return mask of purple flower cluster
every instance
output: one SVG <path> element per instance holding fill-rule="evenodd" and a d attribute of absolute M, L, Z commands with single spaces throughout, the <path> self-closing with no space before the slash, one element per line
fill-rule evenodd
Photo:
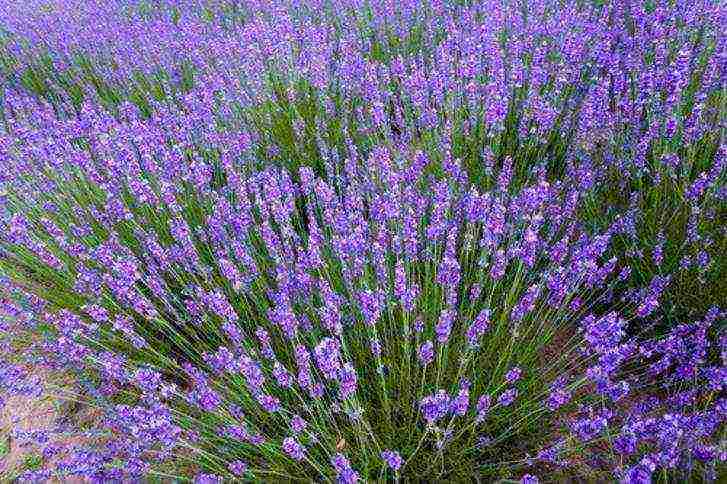
<path fill-rule="evenodd" d="M 284 439 L 282 444 L 282 448 L 285 453 L 292 458 L 296 460 L 302 460 L 305 455 L 305 450 L 301 444 L 296 440 L 292 437 L 287 437 L 289 438 Z"/>
<path fill-rule="evenodd" d="M 389 450 L 385 450 L 381 452 L 381 458 L 385 461 L 389 468 L 395 472 L 397 472 L 402 465 L 403 461 L 399 453 L 395 451 Z"/>
<path fill-rule="evenodd" d="M 468 330 L 466 336 L 471 347 L 476 347 L 480 338 L 487 330 L 489 326 L 490 311 L 487 309 L 483 309 L 473 321 Z"/>
<path fill-rule="evenodd" d="M 337 474 L 337 481 L 342 484 L 356 484 L 359 480 L 359 474 L 352 468 L 348 459 L 342 453 L 337 453 L 331 458 L 331 462 Z"/>
<path fill-rule="evenodd" d="M 422 415 L 429 425 L 431 425 L 443 418 L 450 412 L 450 405 L 451 397 L 443 390 L 439 390 L 437 393 L 425 396 L 419 403 Z"/>
<path fill-rule="evenodd" d="M 418 351 L 418 358 L 421 364 L 425 366 L 431 364 L 434 359 L 434 343 L 430 341 L 426 341 L 420 345 Z"/>
<path fill-rule="evenodd" d="M 340 367 L 339 354 L 340 350 L 340 346 L 337 341 L 331 338 L 324 338 L 316 347 L 314 352 L 319 369 L 327 379 L 335 379 Z"/>

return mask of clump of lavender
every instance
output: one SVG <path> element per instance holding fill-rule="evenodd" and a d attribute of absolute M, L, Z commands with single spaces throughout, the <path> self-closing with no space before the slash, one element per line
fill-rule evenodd
<path fill-rule="evenodd" d="M 614 470 L 619 479 L 625 482 L 648 482 L 657 469 L 669 470 L 672 474 L 686 480 L 701 476 L 708 480 L 714 480 L 724 459 L 720 454 L 719 433 L 724 430 L 726 401 L 722 394 L 725 384 L 725 352 L 713 359 L 707 356 L 712 351 L 717 353 L 725 338 L 723 329 L 717 330 L 720 336 L 715 340 L 708 338 L 707 333 L 718 319 L 724 319 L 725 312 L 713 307 L 701 321 L 679 325 L 663 338 L 643 342 L 626 348 L 611 345 L 616 353 L 634 352 L 636 361 L 643 362 L 637 373 L 627 370 L 629 360 L 610 357 L 608 364 L 604 358 L 588 372 L 596 376 L 595 382 L 603 398 L 598 408 L 591 405 L 583 407 L 570 425 L 570 438 L 578 445 L 599 447 L 592 454 L 602 456 L 602 463 Z M 566 453 L 562 443 L 556 455 L 550 451 L 539 454 L 541 461 L 562 464 Z M 610 452 L 604 454 L 601 445 L 606 436 Z"/>
<path fill-rule="evenodd" d="M 659 271 L 635 282 L 630 274 L 644 275 L 634 242 L 654 196 L 642 187 L 644 178 L 677 185 L 689 207 L 688 238 L 704 267 L 714 249 L 702 230 L 709 217 L 699 215 L 719 199 L 724 149 L 716 150 L 708 166 L 677 160 L 677 146 L 713 145 L 708 101 L 721 81 L 709 4 L 679 8 L 639 2 L 629 11 L 617 3 L 597 7 L 541 2 L 510 10 L 493 1 L 461 6 L 434 2 L 425 16 L 421 5 L 373 6 L 372 19 L 359 18 L 355 1 L 336 5 L 362 22 L 318 22 L 331 13 L 313 1 L 301 16 L 276 5 L 239 19 L 213 15 L 208 29 L 184 21 L 167 35 L 190 44 L 199 85 L 185 91 L 168 84 L 151 101 L 132 88 L 109 107 L 104 95 L 89 93 L 79 102 L 57 95 L 49 107 L 14 85 L 6 97 L 0 156 L 3 214 L 0 247 L 8 294 L 31 301 L 32 320 L 44 322 L 40 353 L 53 356 L 52 363 L 90 374 L 103 408 L 107 445 L 90 453 L 79 449 L 46 475 L 107 480 L 142 479 L 159 458 L 189 459 L 199 470 L 199 483 L 238 478 L 358 481 L 383 478 L 454 479 L 486 474 L 505 457 L 514 477 L 537 482 L 523 471 L 537 459 L 547 466 L 568 466 L 567 451 L 608 439 L 619 454 L 606 468 L 611 479 L 646 480 L 659 468 L 682 472 L 696 458 L 707 475 L 724 457 L 714 442 L 724 423 L 724 402 L 716 398 L 725 363 L 714 356 L 721 310 L 711 310 L 703 321 L 659 335 L 650 326 L 667 313 L 667 291 L 688 264 L 670 270 L 664 252 L 669 234 L 661 235 L 650 259 Z M 617 195 L 629 199 L 601 217 L 589 219 L 614 171 L 623 175 Z M 700 429 L 670 451 L 664 445 L 691 425 Z M 89 42 L 89 55 L 107 54 L 114 42 Z M 118 83 L 134 71 L 134 58 L 124 55 Z M 148 62 L 171 70 L 179 59 L 169 57 Z M 662 48 L 671 35 L 678 50 L 671 54 Z M 356 24 L 371 30 L 363 39 Z M 704 42 L 689 40 L 698 29 Z M 699 83 L 691 78 L 698 63 Z"/>

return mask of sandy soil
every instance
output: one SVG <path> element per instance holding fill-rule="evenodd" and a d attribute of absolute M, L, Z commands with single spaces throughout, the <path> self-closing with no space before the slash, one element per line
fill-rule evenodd
<path fill-rule="evenodd" d="M 64 375 L 54 373 L 40 368 L 28 368 L 29 375 L 48 383 L 41 394 L 36 396 L 4 395 L 0 390 L 0 396 L 6 403 L 0 410 L 0 481 L 10 480 L 27 470 L 52 469 L 63 457 L 67 448 L 84 443 L 84 439 L 79 433 L 72 430 L 64 432 L 53 431 L 67 427 L 73 428 L 92 417 L 92 412 L 85 406 L 69 404 L 69 401 L 59 394 L 61 388 L 68 389 L 65 393 L 72 391 L 73 380 Z M 49 443 L 59 448 L 59 453 L 49 456 L 42 455 L 45 447 L 23 437 L 22 432 L 49 430 Z M 80 479 L 72 479 L 64 478 L 62 482 L 84 482 Z"/>

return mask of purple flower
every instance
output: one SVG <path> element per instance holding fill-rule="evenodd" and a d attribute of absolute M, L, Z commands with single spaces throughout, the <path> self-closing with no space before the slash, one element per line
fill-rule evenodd
<path fill-rule="evenodd" d="M 655 276 L 646 290 L 645 295 L 642 300 L 636 311 L 639 317 L 644 318 L 653 313 L 659 307 L 659 298 L 667 286 L 670 281 L 670 276 Z"/>
<path fill-rule="evenodd" d="M 283 450 L 287 455 L 296 460 L 302 460 L 304 457 L 304 449 L 299 442 L 292 437 L 288 437 L 283 440 L 282 447 Z"/>
<path fill-rule="evenodd" d="M 560 466 L 565 466 L 568 462 L 558 456 L 563 452 L 565 444 L 565 440 L 560 439 L 550 446 L 539 451 L 537 455 L 537 459 L 542 461 L 548 463 Z"/>
<path fill-rule="evenodd" d="M 616 437 L 613 442 L 613 446 L 616 451 L 623 456 L 628 456 L 632 454 L 636 451 L 638 443 L 636 436 L 629 432 L 630 433 L 625 433 Z"/>
<path fill-rule="evenodd" d="M 338 482 L 345 484 L 354 484 L 358 482 L 359 478 L 358 474 L 353 470 L 347 458 L 342 453 L 336 453 L 331 459 L 331 463 L 336 471 Z"/>
<path fill-rule="evenodd" d="M 452 400 L 451 409 L 452 413 L 458 416 L 462 416 L 466 413 L 469 406 L 470 386 L 470 381 L 464 380 L 460 382 L 459 391 L 456 397 Z"/>
<path fill-rule="evenodd" d="M 318 399 L 322 398 L 325 392 L 324 385 L 320 382 L 316 382 L 308 387 L 309 394 L 312 399 Z"/>
<path fill-rule="evenodd" d="M 398 452 L 387 449 L 381 452 L 381 457 L 394 472 L 398 471 L 401 466 L 403 462 L 402 458 Z"/>
<path fill-rule="evenodd" d="M 257 397 L 258 401 L 263 408 L 268 412 L 272 413 L 276 412 L 280 410 L 280 403 L 279 399 L 271 395 L 266 394 L 262 394 Z"/>
<path fill-rule="evenodd" d="M 198 474 L 194 479 L 194 484 L 217 484 L 223 482 L 223 478 L 219 476 L 212 474 Z"/>
<path fill-rule="evenodd" d="M 503 393 L 498 397 L 498 404 L 504 407 L 511 405 L 517 396 L 519 391 L 515 388 L 511 388 Z"/>
<path fill-rule="evenodd" d="M 529 474 L 524 474 L 520 481 L 521 484 L 539 484 L 539 480 L 536 476 Z"/>
<path fill-rule="evenodd" d="M 607 428 L 609 419 L 613 415 L 609 410 L 605 410 L 600 413 L 596 413 L 591 415 L 587 415 L 573 422 L 572 426 L 574 431 L 582 441 L 586 442 L 594 438 L 599 435 Z"/>
<path fill-rule="evenodd" d="M 550 392 L 546 400 L 546 404 L 551 411 L 554 411 L 569 402 L 571 398 L 571 393 L 566 390 L 562 385 L 558 384 L 554 384 L 551 388 Z"/>
<path fill-rule="evenodd" d="M 540 286 L 536 285 L 531 285 L 513 310 L 511 317 L 516 323 L 521 321 L 525 316 L 535 308 L 535 303 L 540 293 Z"/>
<path fill-rule="evenodd" d="M 292 376 L 290 374 L 283 365 L 276 361 L 273 368 L 273 374 L 277 382 L 281 387 L 286 388 L 292 386 L 293 382 Z"/>
<path fill-rule="evenodd" d="M 623 484 L 651 484 L 652 480 L 651 477 L 653 473 L 653 469 L 650 469 L 646 466 L 642 465 L 637 465 L 627 469 L 623 477 L 620 481 Z"/>
<path fill-rule="evenodd" d="M 479 423 L 485 420 L 491 406 L 491 398 L 488 394 L 484 394 L 479 397 L 476 408 L 477 412 L 476 421 Z"/>
<path fill-rule="evenodd" d="M 228 464 L 228 468 L 232 474 L 238 477 L 242 477 L 247 472 L 248 466 L 244 461 L 240 460 L 236 460 Z"/>
<path fill-rule="evenodd" d="M 654 247 L 652 255 L 652 259 L 655 266 L 660 266 L 663 260 L 663 244 L 660 243 Z"/>
<path fill-rule="evenodd" d="M 365 290 L 360 292 L 358 295 L 359 303 L 364 319 L 365 324 L 369 326 L 374 326 L 381 313 L 381 301 L 380 294 L 369 290 Z"/>
<path fill-rule="evenodd" d="M 356 372 L 350 363 L 346 363 L 339 371 L 338 377 L 339 387 L 339 397 L 341 400 L 345 400 L 354 394 L 357 388 L 357 377 Z"/>
<path fill-rule="evenodd" d="M 380 341 L 377 339 L 371 339 L 370 341 L 370 345 L 372 353 L 375 357 L 377 357 L 381 356 L 382 350 Z"/>
<path fill-rule="evenodd" d="M 326 337 L 316 346 L 314 352 L 318 366 L 326 379 L 335 379 L 340 366 L 339 356 L 340 354 L 340 345 L 338 341 L 332 338 Z"/>
<path fill-rule="evenodd" d="M 450 310 L 445 310 L 441 312 L 439 320 L 435 327 L 435 331 L 437 336 L 437 341 L 443 344 L 447 342 L 449 338 L 451 332 L 454 319 L 454 311 Z"/>
<path fill-rule="evenodd" d="M 450 397 L 445 390 L 439 390 L 436 394 L 432 395 L 426 396 L 419 402 L 420 409 L 425 419 L 430 425 L 447 415 L 450 409 Z"/>
<path fill-rule="evenodd" d="M 479 339 L 487 330 L 489 325 L 490 312 L 489 309 L 483 309 L 478 315 L 468 329 L 466 334 L 470 347 L 477 347 Z"/>
<path fill-rule="evenodd" d="M 299 433 L 303 431 L 307 426 L 306 422 L 303 418 L 298 415 L 294 415 L 290 421 L 290 426 L 294 433 Z"/>
<path fill-rule="evenodd" d="M 418 350 L 418 357 L 421 364 L 425 366 L 433 362 L 434 356 L 434 347 L 433 342 L 429 341 L 425 341 L 425 342 L 421 344 Z"/>
<path fill-rule="evenodd" d="M 585 338 L 595 352 L 604 353 L 613 348 L 620 342 L 624 335 L 625 321 L 619 317 L 617 313 L 613 312 L 597 320 L 592 314 L 584 319 L 583 324 L 585 331 Z"/>
<path fill-rule="evenodd" d="M 522 370 L 518 367 L 513 367 L 505 376 L 505 381 L 507 384 L 511 384 L 517 381 L 521 378 L 522 372 Z"/>

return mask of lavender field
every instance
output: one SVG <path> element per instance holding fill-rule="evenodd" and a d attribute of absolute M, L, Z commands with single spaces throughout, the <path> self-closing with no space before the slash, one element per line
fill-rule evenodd
<path fill-rule="evenodd" d="M 0 482 L 419 482 L 546 483 L 550 482 L 697 483 L 727 481 L 727 6 L 719 0 L 7 0 L 0 2 Z"/>

